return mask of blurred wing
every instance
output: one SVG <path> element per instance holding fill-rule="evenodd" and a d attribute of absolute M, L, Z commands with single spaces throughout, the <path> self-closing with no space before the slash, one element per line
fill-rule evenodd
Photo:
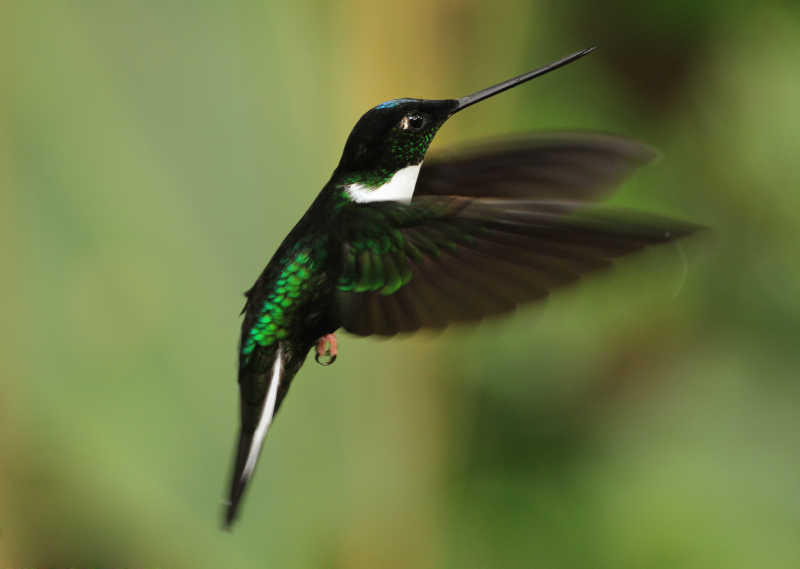
<path fill-rule="evenodd" d="M 342 326 L 350 333 L 387 335 L 427 328 L 439 328 L 451 323 L 472 321 L 511 310 L 518 304 L 543 297 L 554 287 L 576 280 L 580 275 L 608 266 L 611 259 L 651 244 L 665 242 L 692 233 L 698 226 L 662 218 L 615 212 L 574 213 L 575 203 L 520 200 L 427 196 L 415 198 L 410 206 L 387 201 L 350 205 L 341 219 L 342 266 L 337 285 L 337 310 Z"/>
<path fill-rule="evenodd" d="M 439 195 L 455 195 L 473 197 L 495 197 L 552 200 L 582 201 L 598 199 L 621 182 L 636 168 L 649 162 L 658 155 L 653 149 L 640 143 L 617 136 L 597 133 L 556 132 L 529 135 L 522 138 L 499 141 L 429 158 L 423 164 L 415 190 L 415 196 Z"/>

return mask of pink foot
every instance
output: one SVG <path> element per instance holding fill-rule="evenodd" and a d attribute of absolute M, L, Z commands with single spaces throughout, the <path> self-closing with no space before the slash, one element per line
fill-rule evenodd
<path fill-rule="evenodd" d="M 338 353 L 337 346 L 337 337 L 332 333 L 319 338 L 317 342 L 315 359 L 320 365 L 327 366 L 333 364 L 336 359 Z M 323 359 L 325 357 L 329 358 L 327 360 Z"/>

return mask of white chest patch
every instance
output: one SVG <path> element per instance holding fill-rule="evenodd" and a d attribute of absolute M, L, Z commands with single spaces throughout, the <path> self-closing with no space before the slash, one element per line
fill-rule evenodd
<path fill-rule="evenodd" d="M 346 186 L 346 190 L 348 194 L 355 202 L 362 203 L 378 201 L 396 201 L 409 204 L 413 195 L 418 176 L 422 163 L 410 166 L 397 171 L 389 180 L 382 185 L 376 188 L 370 188 L 357 183 Z"/>

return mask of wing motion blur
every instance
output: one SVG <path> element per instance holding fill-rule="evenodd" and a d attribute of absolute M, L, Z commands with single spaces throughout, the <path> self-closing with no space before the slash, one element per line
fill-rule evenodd
<path fill-rule="evenodd" d="M 519 304 L 545 297 L 553 289 L 610 264 L 612 259 L 652 245 L 683 237 L 699 229 L 697 225 L 650 215 L 600 208 L 587 202 L 599 199 L 637 167 L 654 158 L 655 152 L 639 143 L 608 135 L 558 133 L 521 139 L 431 161 L 423 166 L 411 205 L 377 202 L 347 206 L 339 236 L 342 249 L 342 268 L 337 290 L 337 309 L 343 328 L 357 335 L 391 335 L 426 328 L 441 328 L 451 323 L 473 321 L 512 310 Z"/>

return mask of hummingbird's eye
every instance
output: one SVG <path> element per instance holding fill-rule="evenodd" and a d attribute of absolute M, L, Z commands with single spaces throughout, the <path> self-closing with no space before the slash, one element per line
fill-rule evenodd
<path fill-rule="evenodd" d="M 418 131 L 423 127 L 425 123 L 425 119 L 423 115 L 419 114 L 411 114 L 404 116 L 400 123 L 401 130 L 407 130 Z"/>

